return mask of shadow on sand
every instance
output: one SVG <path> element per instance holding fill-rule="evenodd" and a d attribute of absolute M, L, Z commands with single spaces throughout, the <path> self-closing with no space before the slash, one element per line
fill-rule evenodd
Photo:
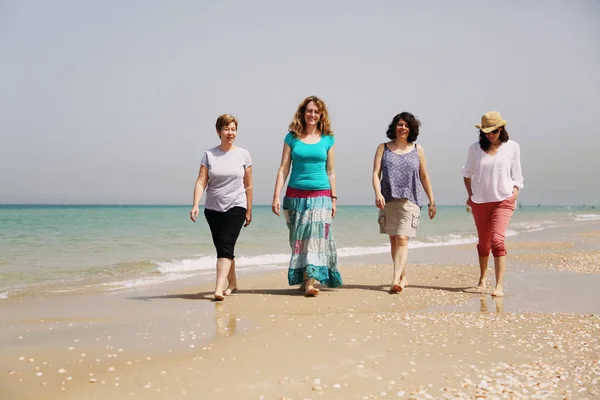
<path fill-rule="evenodd" d="M 471 286 L 467 287 L 454 287 L 432 286 L 409 284 L 404 290 L 408 290 L 416 288 L 421 289 L 436 290 L 440 290 L 457 293 L 465 293 L 480 294 L 477 289 Z M 349 285 L 344 285 L 339 289 L 357 289 L 375 291 L 380 291 L 388 293 L 391 285 L 365 285 L 347 284 Z"/>
<path fill-rule="evenodd" d="M 464 287 L 450 287 L 436 286 L 414 285 L 412 285 L 412 284 L 407 287 L 412 288 L 416 288 L 432 290 L 441 290 L 456 293 L 463 293 L 480 294 L 480 293 L 476 288 L 472 286 Z"/>
<path fill-rule="evenodd" d="M 149 296 L 141 296 L 131 297 L 128 299 L 137 300 L 148 301 L 166 299 L 174 299 L 197 300 L 216 301 L 213 296 L 215 292 L 209 291 L 204 292 Z M 298 288 L 288 288 L 284 289 L 240 289 L 232 295 L 249 294 L 284 296 L 304 296 L 303 292 L 298 291 Z M 416 285 L 410 284 L 404 289 L 411 289 L 415 288 L 433 290 L 440 290 L 457 293 L 463 293 L 480 294 L 475 287 L 452 287 L 434 286 Z M 389 293 L 389 285 L 369 285 L 347 284 L 335 289 L 340 290 L 349 290 L 356 289 Z M 332 292 L 334 289 L 318 286 L 322 293 Z"/>
<path fill-rule="evenodd" d="M 131 297 L 128 299 L 147 301 L 166 299 L 203 300 L 216 302 L 213 291 L 207 291 L 205 292 L 164 295 L 150 296 L 143 296 Z M 304 296 L 304 292 L 299 292 L 297 288 L 287 288 L 285 289 L 257 289 L 249 290 L 241 289 L 236 291 L 232 296 L 243 294 L 276 295 L 277 296 Z M 325 288 L 320 288 L 321 293 L 331 291 L 331 289 Z"/>

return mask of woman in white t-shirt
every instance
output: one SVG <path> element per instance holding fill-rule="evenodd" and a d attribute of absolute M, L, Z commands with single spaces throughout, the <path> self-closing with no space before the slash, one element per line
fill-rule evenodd
<path fill-rule="evenodd" d="M 252 220 L 252 161 L 249 151 L 233 145 L 237 135 L 238 119 L 228 114 L 219 116 L 216 123 L 216 131 L 221 141 L 220 145 L 207 150 L 203 156 L 194 192 L 193 205 L 190 215 L 191 221 L 196 222 L 199 214 L 199 205 L 202 195 L 206 189 L 205 209 L 204 214 L 210 228 L 214 245 L 217 251 L 215 300 L 221 301 L 226 296 L 237 290 L 234 253 L 235 245 L 242 226 L 248 226 Z"/>
<path fill-rule="evenodd" d="M 515 208 L 516 203 L 520 190 L 524 187 L 520 159 L 520 146 L 510 139 L 506 127 L 507 121 L 502 119 L 500 113 L 493 111 L 484 114 L 481 119 L 481 124 L 475 125 L 479 130 L 479 141 L 470 146 L 466 163 L 463 169 L 464 182 L 468 195 L 467 204 L 472 211 L 478 234 L 478 242 L 477 249 L 479 257 L 480 276 L 477 288 L 482 294 L 486 290 L 486 274 L 490 250 L 494 257 L 496 281 L 496 286 L 491 296 L 504 296 L 503 281 L 506 259 L 505 233 Z"/>

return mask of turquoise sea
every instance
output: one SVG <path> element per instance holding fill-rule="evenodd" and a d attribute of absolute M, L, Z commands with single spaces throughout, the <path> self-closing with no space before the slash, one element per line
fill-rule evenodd
<path fill-rule="evenodd" d="M 110 291 L 154 285 L 167 281 L 214 273 L 215 255 L 208 227 L 202 215 L 198 223 L 189 221 L 189 206 L 170 206 L 0 205 L 0 299 L 37 297 L 59 293 L 89 291 Z M 252 225 L 242 230 L 236 251 L 237 269 L 251 271 L 285 268 L 289 260 L 288 232 L 283 219 L 272 214 L 269 206 L 255 206 Z M 333 227 L 339 251 L 340 263 L 351 262 L 351 256 L 389 252 L 388 236 L 378 234 L 377 209 L 373 206 L 340 206 Z M 424 209 L 417 237 L 409 243 L 412 248 L 447 246 L 476 242 L 476 235 L 472 217 L 463 206 L 439 206 L 436 219 L 428 220 Z M 600 218 L 600 210 L 583 207 L 562 207 L 524 207 L 517 209 L 509 228 L 509 235 Z"/>

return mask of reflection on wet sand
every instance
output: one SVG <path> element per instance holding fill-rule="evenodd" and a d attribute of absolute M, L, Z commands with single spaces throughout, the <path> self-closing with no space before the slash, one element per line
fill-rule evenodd
<path fill-rule="evenodd" d="M 235 315 L 228 313 L 226 306 L 222 303 L 215 303 L 215 307 L 216 331 L 218 337 L 226 337 L 234 334 L 236 330 L 237 323 L 237 319 Z"/>
<path fill-rule="evenodd" d="M 490 299 L 495 303 L 496 313 L 503 313 L 504 311 L 504 307 L 503 303 L 504 299 L 503 297 L 494 297 Z M 480 299 L 480 312 L 488 312 L 488 300 L 487 296 L 481 296 Z"/>

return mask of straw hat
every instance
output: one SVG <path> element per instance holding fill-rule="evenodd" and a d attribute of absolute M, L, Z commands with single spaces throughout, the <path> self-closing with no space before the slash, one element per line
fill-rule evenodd
<path fill-rule="evenodd" d="M 506 126 L 508 120 L 503 120 L 500 113 L 496 111 L 491 111 L 484 114 L 481 118 L 481 123 L 474 126 L 479 129 L 485 133 L 491 132 L 498 128 Z"/>

